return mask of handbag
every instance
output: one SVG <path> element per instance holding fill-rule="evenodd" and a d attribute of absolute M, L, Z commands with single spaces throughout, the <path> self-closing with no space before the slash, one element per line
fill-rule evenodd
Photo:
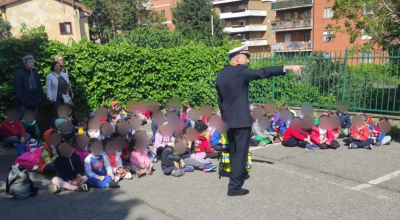
<path fill-rule="evenodd" d="M 73 105 L 72 104 L 72 100 L 69 94 L 62 94 L 63 99 L 64 103 L 69 104 Z"/>

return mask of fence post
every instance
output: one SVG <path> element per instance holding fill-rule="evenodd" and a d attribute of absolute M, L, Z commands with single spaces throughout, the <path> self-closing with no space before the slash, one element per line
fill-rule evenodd
<path fill-rule="evenodd" d="M 344 75 L 343 79 L 342 92 L 342 101 L 346 100 L 345 99 L 346 86 L 347 76 L 347 71 L 348 67 L 347 69 L 348 59 L 348 48 L 347 46 L 345 51 L 344 66 Z"/>
<path fill-rule="evenodd" d="M 272 89 L 272 100 L 276 101 L 275 100 L 275 78 L 277 77 L 272 77 L 273 82 Z M 273 57 L 273 66 L 276 66 L 276 50 L 274 50 Z"/>

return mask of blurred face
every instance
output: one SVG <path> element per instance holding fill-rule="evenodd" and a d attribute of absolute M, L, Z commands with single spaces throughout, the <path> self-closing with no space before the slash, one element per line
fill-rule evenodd
<path fill-rule="evenodd" d="M 73 126 L 71 122 L 67 121 L 63 122 L 59 127 L 59 131 L 63 134 L 67 133 L 72 131 Z"/>
<path fill-rule="evenodd" d="M 248 64 L 250 61 L 248 57 L 247 56 L 243 54 L 238 54 L 240 55 L 235 56 L 233 59 L 236 64 L 243 65 L 248 65 Z"/>
<path fill-rule="evenodd" d="M 336 128 L 340 126 L 340 120 L 338 116 L 336 115 L 332 115 L 334 116 L 330 116 L 330 122 L 332 125 L 332 127 Z"/>
<path fill-rule="evenodd" d="M 30 70 L 34 68 L 34 60 L 28 60 L 25 65 L 27 69 L 31 69 Z"/>
<path fill-rule="evenodd" d="M 103 125 L 101 127 L 101 132 L 103 136 L 107 137 L 111 135 L 114 131 L 114 127 L 109 123 L 103 123 Z"/>
<path fill-rule="evenodd" d="M 97 117 L 99 117 L 101 119 L 107 118 L 107 109 L 103 107 L 101 107 L 97 109 L 94 115 Z"/>
<path fill-rule="evenodd" d="M 193 141 L 197 140 L 199 133 L 195 130 L 196 129 L 190 128 L 187 130 L 186 137 L 189 141 Z"/>
<path fill-rule="evenodd" d="M 62 139 L 62 138 L 58 132 L 53 132 L 49 137 L 48 143 L 49 141 L 50 145 L 56 146 L 60 144 Z"/>
<path fill-rule="evenodd" d="M 207 105 L 203 105 L 205 106 L 202 106 L 200 111 L 202 116 L 207 118 L 212 114 L 212 110 L 211 106 Z"/>
<path fill-rule="evenodd" d="M 287 121 L 289 121 L 292 117 L 292 115 L 290 111 L 288 110 L 282 110 L 280 113 L 280 119 L 286 122 Z"/>
<path fill-rule="evenodd" d="M 95 156 L 96 156 L 100 155 L 103 151 L 103 146 L 101 142 L 100 141 L 98 142 L 93 143 L 90 147 L 90 152 Z"/>
<path fill-rule="evenodd" d="M 303 128 L 307 129 L 311 129 L 314 125 L 314 119 L 311 117 L 305 117 L 303 120 Z"/>
<path fill-rule="evenodd" d="M 337 110 L 340 112 L 346 112 L 348 109 L 349 108 L 347 104 L 345 104 L 341 103 L 343 104 L 338 104 L 337 106 Z"/>
<path fill-rule="evenodd" d="M 65 64 L 63 63 L 64 61 L 63 57 L 59 56 L 61 57 L 58 57 L 56 61 L 60 63 L 61 65 Z"/>
<path fill-rule="evenodd" d="M 117 148 L 115 141 L 111 141 L 109 142 L 108 142 L 104 149 L 107 154 L 115 154 L 117 150 L 118 146 Z"/>
<path fill-rule="evenodd" d="M 189 111 L 188 118 L 193 121 L 199 120 L 201 116 L 199 111 L 195 109 L 192 109 Z"/>
<path fill-rule="evenodd" d="M 125 147 L 125 142 L 123 138 L 121 137 L 116 137 L 118 138 L 114 138 L 114 141 L 117 147 L 118 152 L 119 151 L 122 151 Z"/>
<path fill-rule="evenodd" d="M 384 133 L 386 133 L 390 132 L 391 128 L 391 126 L 389 122 L 387 121 L 381 120 L 383 121 L 380 121 L 378 125 L 380 130 Z"/>
<path fill-rule="evenodd" d="M 33 112 L 27 111 L 24 115 L 23 120 L 24 118 L 24 121 L 28 123 L 32 123 L 35 119 L 35 114 Z"/>
<path fill-rule="evenodd" d="M 180 120 L 178 116 L 175 112 L 169 112 L 166 117 L 166 121 L 169 123 L 173 123 L 171 124 L 175 123 L 175 122 Z"/>
<path fill-rule="evenodd" d="M 73 148 L 70 144 L 64 143 L 62 144 L 58 147 L 60 154 L 64 157 L 70 158 L 72 156 L 73 152 Z"/>
<path fill-rule="evenodd" d="M 301 128 L 301 120 L 297 118 L 293 120 L 290 125 L 292 128 L 296 130 Z"/>
<path fill-rule="evenodd" d="M 272 103 L 268 104 L 267 103 L 264 107 L 266 113 L 271 114 L 275 112 L 277 107 L 276 104 Z"/>
<path fill-rule="evenodd" d="M 69 118 L 71 114 L 71 109 L 68 108 L 64 106 L 62 106 L 57 109 L 57 113 L 59 117 Z"/>
<path fill-rule="evenodd" d="M 312 116 L 313 114 L 313 109 L 311 105 L 303 105 L 301 111 L 303 114 L 303 115 L 307 115 Z"/>
<path fill-rule="evenodd" d="M 19 116 L 19 113 L 16 111 L 11 111 L 13 112 L 9 112 L 7 115 L 7 119 L 10 121 L 13 121 L 18 120 Z"/>
<path fill-rule="evenodd" d="M 218 121 L 220 121 L 219 117 L 215 115 L 212 115 L 209 120 L 210 121 L 208 121 L 211 127 L 216 127 L 218 123 Z"/>
<path fill-rule="evenodd" d="M 121 135 L 125 135 L 129 133 L 130 127 L 130 126 L 127 122 L 124 122 L 120 123 L 117 125 L 118 131 Z"/>
<path fill-rule="evenodd" d="M 362 127 L 364 124 L 365 123 L 362 117 L 358 116 L 354 118 L 353 121 L 353 125 L 357 128 Z"/>
<path fill-rule="evenodd" d="M 171 136 L 172 136 L 173 132 L 173 127 L 169 124 L 167 124 L 162 127 L 162 132 L 163 136 L 168 136 L 166 137 Z"/>
<path fill-rule="evenodd" d="M 176 121 L 173 125 L 173 127 L 174 131 L 179 132 L 183 131 L 184 127 L 184 122 L 181 120 Z"/>
<path fill-rule="evenodd" d="M 77 138 L 77 144 L 76 149 L 80 150 L 84 150 L 85 149 L 89 142 L 89 138 L 85 135 L 79 135 Z"/>
<path fill-rule="evenodd" d="M 141 152 L 145 150 L 147 146 L 148 140 L 147 135 L 146 137 L 145 133 L 138 133 L 140 134 L 135 134 L 135 140 L 136 138 L 135 147 L 134 145 L 135 150 Z"/>
<path fill-rule="evenodd" d="M 162 113 L 160 112 L 155 112 L 152 117 L 153 122 L 158 125 L 160 125 L 164 123 L 165 121 L 165 119 Z"/>
<path fill-rule="evenodd" d="M 184 141 L 180 141 L 176 143 L 175 142 L 174 147 L 175 151 L 179 154 L 183 154 L 186 151 L 187 147 L 187 143 L 182 142 Z"/>
<path fill-rule="evenodd" d="M 257 120 L 257 119 L 261 118 L 264 113 L 265 113 L 263 109 L 259 107 L 255 107 L 252 112 L 252 117 Z"/>
<path fill-rule="evenodd" d="M 61 68 L 62 69 L 60 64 L 58 62 L 54 67 L 54 72 L 58 73 L 61 72 Z"/>
<path fill-rule="evenodd" d="M 266 129 L 270 128 L 271 122 L 269 119 L 270 118 L 265 117 L 261 117 L 259 120 L 259 124 L 262 129 Z"/>
<path fill-rule="evenodd" d="M 319 121 L 319 127 L 322 129 L 327 130 L 329 127 L 329 122 L 330 122 L 328 118 L 321 118 Z"/>
<path fill-rule="evenodd" d="M 140 128 L 142 124 L 142 120 L 141 119 L 136 117 L 131 117 L 133 118 L 129 119 L 129 123 L 132 129 L 136 130 Z"/>
<path fill-rule="evenodd" d="M 100 123 L 100 118 L 96 117 L 92 118 L 91 118 L 89 122 L 89 126 L 88 124 L 90 130 L 96 130 L 100 129 L 101 121 Z"/>

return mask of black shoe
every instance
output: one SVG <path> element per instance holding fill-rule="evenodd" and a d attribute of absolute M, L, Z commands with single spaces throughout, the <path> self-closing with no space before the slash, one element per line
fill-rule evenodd
<path fill-rule="evenodd" d="M 228 191 L 227 195 L 230 196 L 241 196 L 245 195 L 249 193 L 249 190 L 245 189 L 242 189 L 238 191 Z"/>
<path fill-rule="evenodd" d="M 120 187 L 119 183 L 115 182 L 113 182 L 109 183 L 109 186 L 107 187 L 112 188 L 120 188 Z"/>

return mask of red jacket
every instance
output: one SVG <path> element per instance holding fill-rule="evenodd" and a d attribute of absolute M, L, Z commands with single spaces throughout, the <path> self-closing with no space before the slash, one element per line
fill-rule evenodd
<path fill-rule="evenodd" d="M 359 140 L 362 141 L 366 141 L 368 139 L 370 131 L 369 132 L 369 128 L 368 125 L 364 124 L 362 128 L 359 130 L 355 127 L 352 125 L 350 128 L 350 137 L 354 138 L 358 135 L 360 136 Z"/>
<path fill-rule="evenodd" d="M 315 126 L 314 126 L 312 130 L 311 137 L 311 139 L 313 143 L 318 145 L 321 144 L 320 136 L 320 132 L 319 127 Z M 333 139 L 334 141 L 334 136 L 333 129 L 329 128 L 325 134 L 324 136 L 326 140 L 326 142 L 332 143 Z"/>
<path fill-rule="evenodd" d="M 303 130 L 301 129 L 296 130 L 294 129 L 290 126 L 289 126 L 285 132 L 283 137 L 283 141 L 287 141 L 292 137 L 296 138 L 296 139 L 304 141 L 307 138 L 305 137 L 299 133 L 302 132 L 308 136 L 309 136 L 309 134 Z"/>
<path fill-rule="evenodd" d="M 129 151 L 129 148 L 127 144 L 126 144 L 123 150 L 122 149 L 121 159 L 125 160 L 125 156 L 128 155 L 129 155 L 129 159 L 127 160 L 129 160 L 132 153 L 133 152 Z"/>
<path fill-rule="evenodd" d="M 195 143 L 195 151 L 196 153 L 205 152 L 210 153 L 214 153 L 214 152 L 211 148 L 209 142 L 206 137 L 200 136 L 199 136 L 197 141 Z"/>
<path fill-rule="evenodd" d="M 25 137 L 25 131 L 23 126 L 19 120 L 14 121 L 14 125 L 13 125 L 8 121 L 6 120 L 1 123 L 1 131 L 4 136 L 4 138 L 7 138 L 13 136 L 17 136 L 18 133 L 20 136 L 21 137 Z"/>

